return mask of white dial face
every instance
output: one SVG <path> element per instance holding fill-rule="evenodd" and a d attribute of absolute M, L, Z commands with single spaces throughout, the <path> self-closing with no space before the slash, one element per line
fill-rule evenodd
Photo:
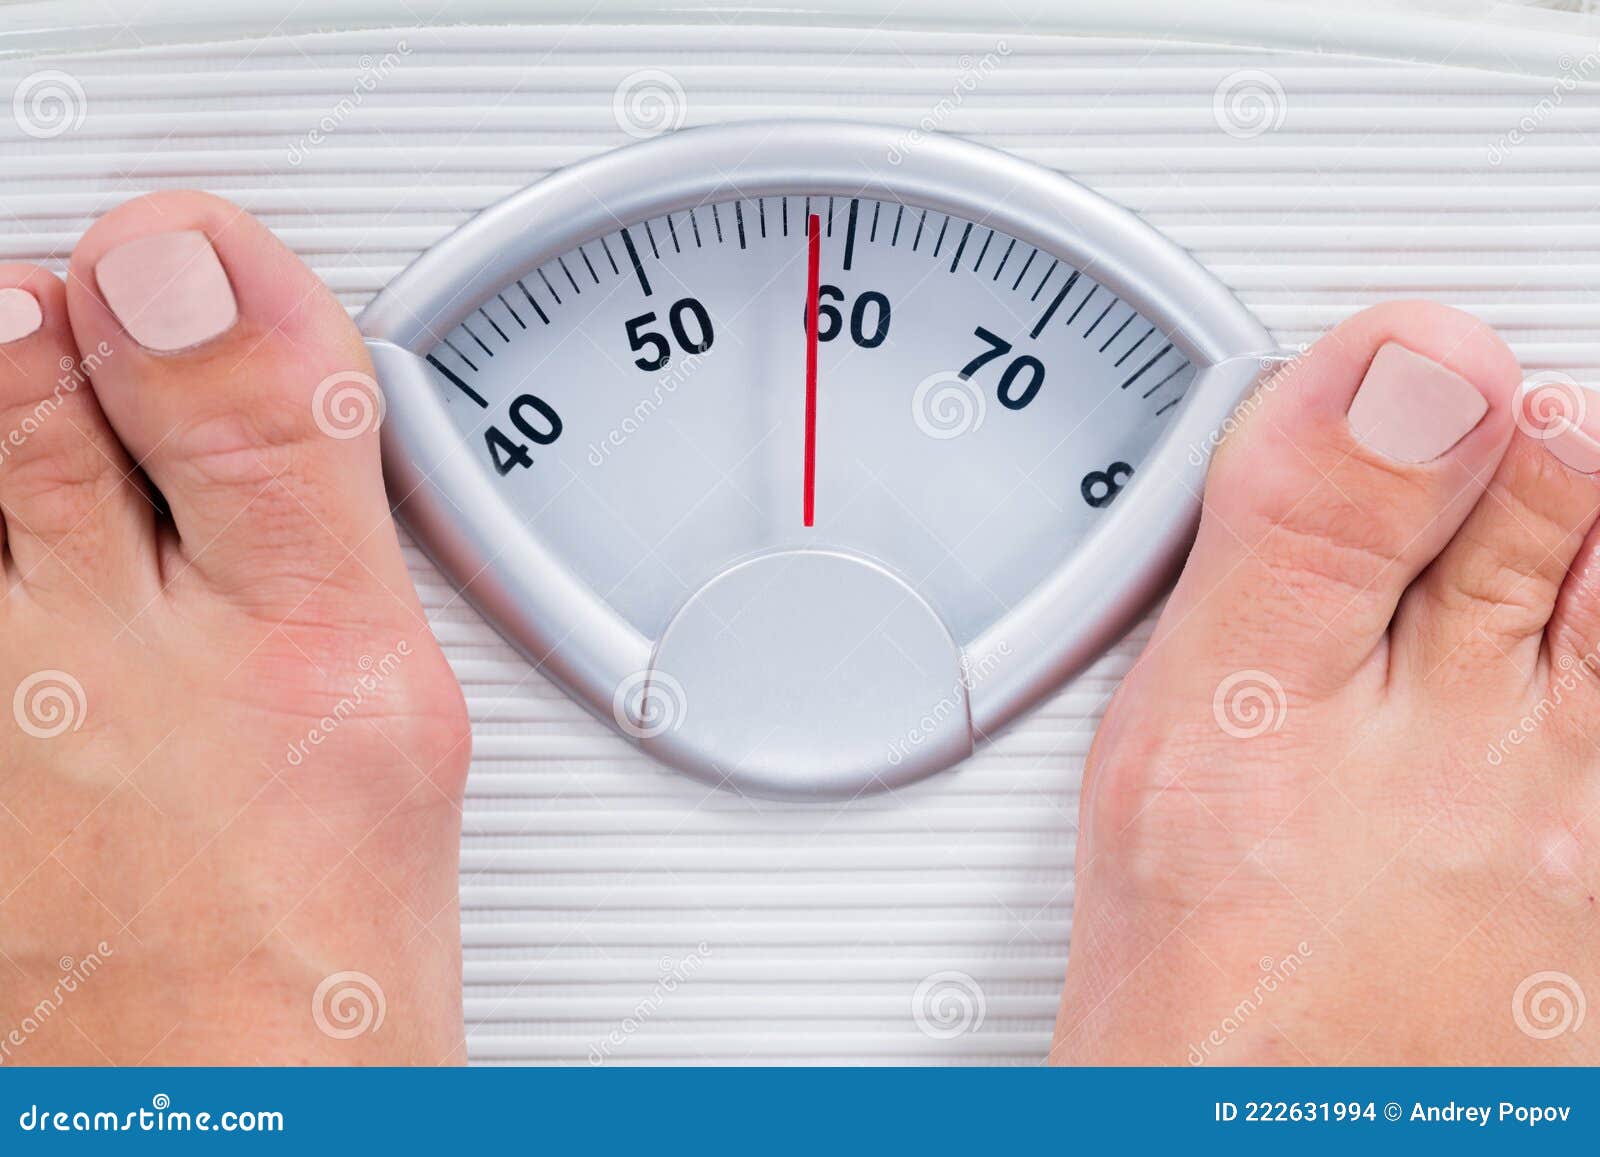
<path fill-rule="evenodd" d="M 1174 341 L 1091 275 L 982 223 L 903 203 L 800 193 L 715 203 L 625 224 L 502 288 L 429 352 L 464 445 L 536 536 L 646 638 L 657 638 L 684 600 L 736 562 L 773 550 L 823 546 L 867 558 L 894 572 L 929 602 L 959 644 L 973 639 L 1057 568 L 1140 466 L 1195 373 Z"/>

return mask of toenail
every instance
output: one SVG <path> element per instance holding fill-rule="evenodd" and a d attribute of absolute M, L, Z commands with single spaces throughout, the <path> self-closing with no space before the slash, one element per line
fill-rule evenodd
<path fill-rule="evenodd" d="M 233 325 L 238 316 L 235 298 L 224 268 L 204 232 L 190 230 L 150 235 L 121 244 L 102 256 L 94 270 L 101 294 L 126 331 L 142 346 L 154 352 L 170 353 L 192 348 L 219 336 Z"/>
<path fill-rule="evenodd" d="M 17 341 L 37 331 L 42 325 L 42 312 L 37 300 L 27 291 L 17 288 L 0 289 L 0 344 Z"/>
<path fill-rule="evenodd" d="M 1477 425 L 1489 408 L 1486 399 L 1470 382 L 1443 366 L 1391 341 L 1380 348 L 1368 369 L 1346 415 L 1354 434 L 1363 445 L 1394 460 L 1415 464 L 1430 462 L 1448 451 Z"/>
<path fill-rule="evenodd" d="M 1585 474 L 1600 473 L 1600 442 L 1578 426 L 1569 422 L 1563 428 L 1545 438 L 1545 445 L 1556 458 L 1569 467 Z"/>
<path fill-rule="evenodd" d="M 1591 409 L 1600 408 L 1600 395 L 1584 387 L 1568 375 L 1557 372 L 1542 372 L 1527 379 L 1518 398 L 1516 415 L 1518 426 L 1530 436 L 1542 442 L 1557 459 L 1570 468 L 1585 474 L 1600 473 L 1600 441 L 1596 437 L 1600 423 L 1600 414 L 1590 414 Z"/>

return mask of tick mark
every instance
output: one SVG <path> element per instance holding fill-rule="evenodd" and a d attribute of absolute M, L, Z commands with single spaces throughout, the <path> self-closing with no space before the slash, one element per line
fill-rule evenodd
<path fill-rule="evenodd" d="M 1130 348 L 1114 362 L 1114 366 L 1119 366 L 1129 358 L 1155 331 L 1153 324 Z"/>
<path fill-rule="evenodd" d="M 508 344 L 510 340 L 506 333 L 481 306 L 477 312 L 490 324 L 502 341 Z"/>
<path fill-rule="evenodd" d="M 1147 399 L 1157 392 L 1186 368 L 1189 364 L 1186 360 L 1164 377 L 1142 395 L 1142 397 Z"/>
<path fill-rule="evenodd" d="M 1039 250 L 1035 247 L 1028 257 L 1025 263 L 1014 282 L 1013 287 L 1014 292 L 1019 288 L 1022 280 L 1030 267 L 1039 254 Z"/>
<path fill-rule="evenodd" d="M 563 258 L 558 258 L 558 264 L 567 278 L 573 289 L 575 295 L 581 295 L 581 289 L 565 263 Z"/>
<path fill-rule="evenodd" d="M 1096 319 L 1088 328 L 1082 336 L 1085 341 L 1088 338 L 1105 318 L 1118 302 L 1119 298 L 1113 297 L 1110 303 L 1104 308 Z"/>
<path fill-rule="evenodd" d="M 1066 325 L 1070 328 L 1085 307 L 1099 289 L 1099 285 L 1092 285 L 1089 292 L 1085 297 L 1074 309 L 1067 320 Z"/>
<path fill-rule="evenodd" d="M 548 325 L 550 320 L 522 281 L 519 278 L 516 283 L 522 290 L 526 298 L 544 324 Z"/>
<path fill-rule="evenodd" d="M 542 269 L 536 271 L 547 290 L 551 293 L 552 297 L 557 305 L 562 304 L 562 300 L 552 284 Z"/>
<path fill-rule="evenodd" d="M 1002 258 L 992 277 L 992 281 L 997 281 L 1017 243 L 1016 239 L 1013 238 L 1002 256 Z"/>
<path fill-rule="evenodd" d="M 652 296 L 652 287 L 642 267 L 641 261 L 628 230 L 624 228 L 619 232 L 639 283 L 645 296 Z"/>
<path fill-rule="evenodd" d="M 990 229 L 973 267 L 973 272 L 977 272 L 980 268 L 995 235 L 995 231 Z"/>
<path fill-rule="evenodd" d="M 486 355 L 492 358 L 495 355 L 488 345 L 473 331 L 462 321 L 460 328 L 470 336 Z"/>
<path fill-rule="evenodd" d="M 1058 259 L 1054 259 L 1033 293 L 1030 297 L 1030 301 L 1036 301 L 1038 297 L 1060 263 Z"/>
<path fill-rule="evenodd" d="M 974 224 L 967 222 L 950 265 L 949 272 L 953 274 L 957 271 L 960 259 L 971 233 Z M 943 235 L 941 231 L 941 242 Z"/>
<path fill-rule="evenodd" d="M 1080 275 L 1080 271 L 1074 270 L 1061 289 L 1056 295 L 1030 332 L 1030 337 L 1037 339 L 1040 335 L 1064 299 L 1070 292 Z"/>
<path fill-rule="evenodd" d="M 600 283 L 599 278 L 585 250 L 580 246 L 578 250 L 592 279 L 597 286 Z"/>
<path fill-rule="evenodd" d="M 447 337 L 442 339 L 444 343 L 474 373 L 478 372 L 478 366 L 469 358 Z"/>
<path fill-rule="evenodd" d="M 1138 314 L 1131 314 L 1117 329 L 1099 348 L 1099 352 L 1104 353 L 1108 348 L 1122 333 L 1134 319 Z"/>
<path fill-rule="evenodd" d="M 507 300 L 501 292 L 497 297 L 505 307 L 510 315 L 522 329 L 526 330 L 526 325 L 521 318 Z"/>
<path fill-rule="evenodd" d="M 858 207 L 858 199 L 852 197 L 849 208 L 846 238 L 842 268 L 846 271 L 851 270 L 852 265 L 857 223 Z"/>
<path fill-rule="evenodd" d="M 430 353 L 426 359 L 444 378 L 482 408 L 487 409 L 488 405 L 487 400 L 470 386 L 461 378 Z"/>

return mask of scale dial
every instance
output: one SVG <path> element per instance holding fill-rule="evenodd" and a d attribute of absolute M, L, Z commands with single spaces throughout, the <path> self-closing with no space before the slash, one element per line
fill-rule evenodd
<path fill-rule="evenodd" d="M 904 782 L 953 763 L 1120 634 L 1166 578 L 1191 529 L 1211 432 L 1254 379 L 1272 343 L 1228 293 L 1147 226 L 1063 178 L 973 145 L 938 138 L 907 154 L 892 130 L 856 125 L 788 123 L 691 130 L 577 165 L 490 210 L 420 259 L 362 317 L 388 398 L 385 455 L 396 506 L 420 541 L 506 635 L 623 734 L 681 769 L 761 795 L 836 796 Z"/>

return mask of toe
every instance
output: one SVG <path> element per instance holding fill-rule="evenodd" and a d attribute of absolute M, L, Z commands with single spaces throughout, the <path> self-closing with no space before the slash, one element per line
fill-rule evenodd
<path fill-rule="evenodd" d="M 302 599 L 309 584 L 378 578 L 397 592 L 407 590 L 379 471 L 377 427 L 382 405 L 363 344 L 343 309 L 315 276 L 259 222 L 230 202 L 193 191 L 150 195 L 122 205 L 95 224 L 74 251 L 67 294 L 79 345 L 105 345 L 111 352 L 95 375 L 95 387 L 112 425 L 167 500 L 178 534 L 174 557 L 163 558 L 169 581 L 192 573 L 229 594 L 280 603 Z"/>
<path fill-rule="evenodd" d="M 153 508 L 127 454 L 103 415 L 87 376 L 101 363 L 103 352 L 89 346 L 80 360 L 69 324 L 64 287 L 56 277 L 32 265 L 0 265 L 0 506 L 4 511 L 8 545 L 20 582 L 31 590 L 93 593 L 103 601 L 115 595 L 146 598 L 154 583 Z"/>
<path fill-rule="evenodd" d="M 1560 462 L 1563 469 L 1546 464 L 1547 470 L 1558 471 L 1563 483 L 1578 492 L 1563 514 L 1575 537 L 1582 531 L 1583 541 L 1571 550 L 1570 563 L 1561 579 L 1544 635 L 1545 656 L 1564 671 L 1580 670 L 1588 677 L 1600 673 L 1600 525 L 1600 406 L 1600 395 L 1567 379 L 1558 381 L 1559 397 L 1574 399 L 1570 420 L 1562 421 L 1562 406 L 1556 406 L 1557 420 L 1542 426 L 1539 439 L 1549 458 Z M 1552 388 L 1549 378 L 1535 386 L 1548 392 Z"/>
<path fill-rule="evenodd" d="M 1334 329 L 1306 354 L 1269 378 L 1242 409 L 1239 427 L 1220 447 L 1209 477 L 1200 534 L 1157 638 L 1177 635 L 1180 652 L 1239 667 L 1260 667 L 1313 693 L 1343 685 L 1365 667 L 1386 678 L 1388 628 L 1406 587 L 1434 560 L 1472 509 L 1503 453 L 1512 425 L 1509 403 L 1519 378 L 1514 359 L 1488 328 L 1469 315 L 1428 303 L 1394 303 L 1367 310 Z"/>
<path fill-rule="evenodd" d="M 1425 681 L 1454 680 L 1464 670 L 1479 684 L 1488 679 L 1507 689 L 1526 684 L 1537 670 L 1546 630 L 1569 571 L 1600 511 L 1600 459 L 1584 452 L 1589 436 L 1565 416 L 1583 416 L 1585 393 L 1575 382 L 1534 378 L 1514 405 L 1518 428 L 1485 493 L 1451 543 L 1406 596 L 1394 632 L 1396 659 Z"/>

